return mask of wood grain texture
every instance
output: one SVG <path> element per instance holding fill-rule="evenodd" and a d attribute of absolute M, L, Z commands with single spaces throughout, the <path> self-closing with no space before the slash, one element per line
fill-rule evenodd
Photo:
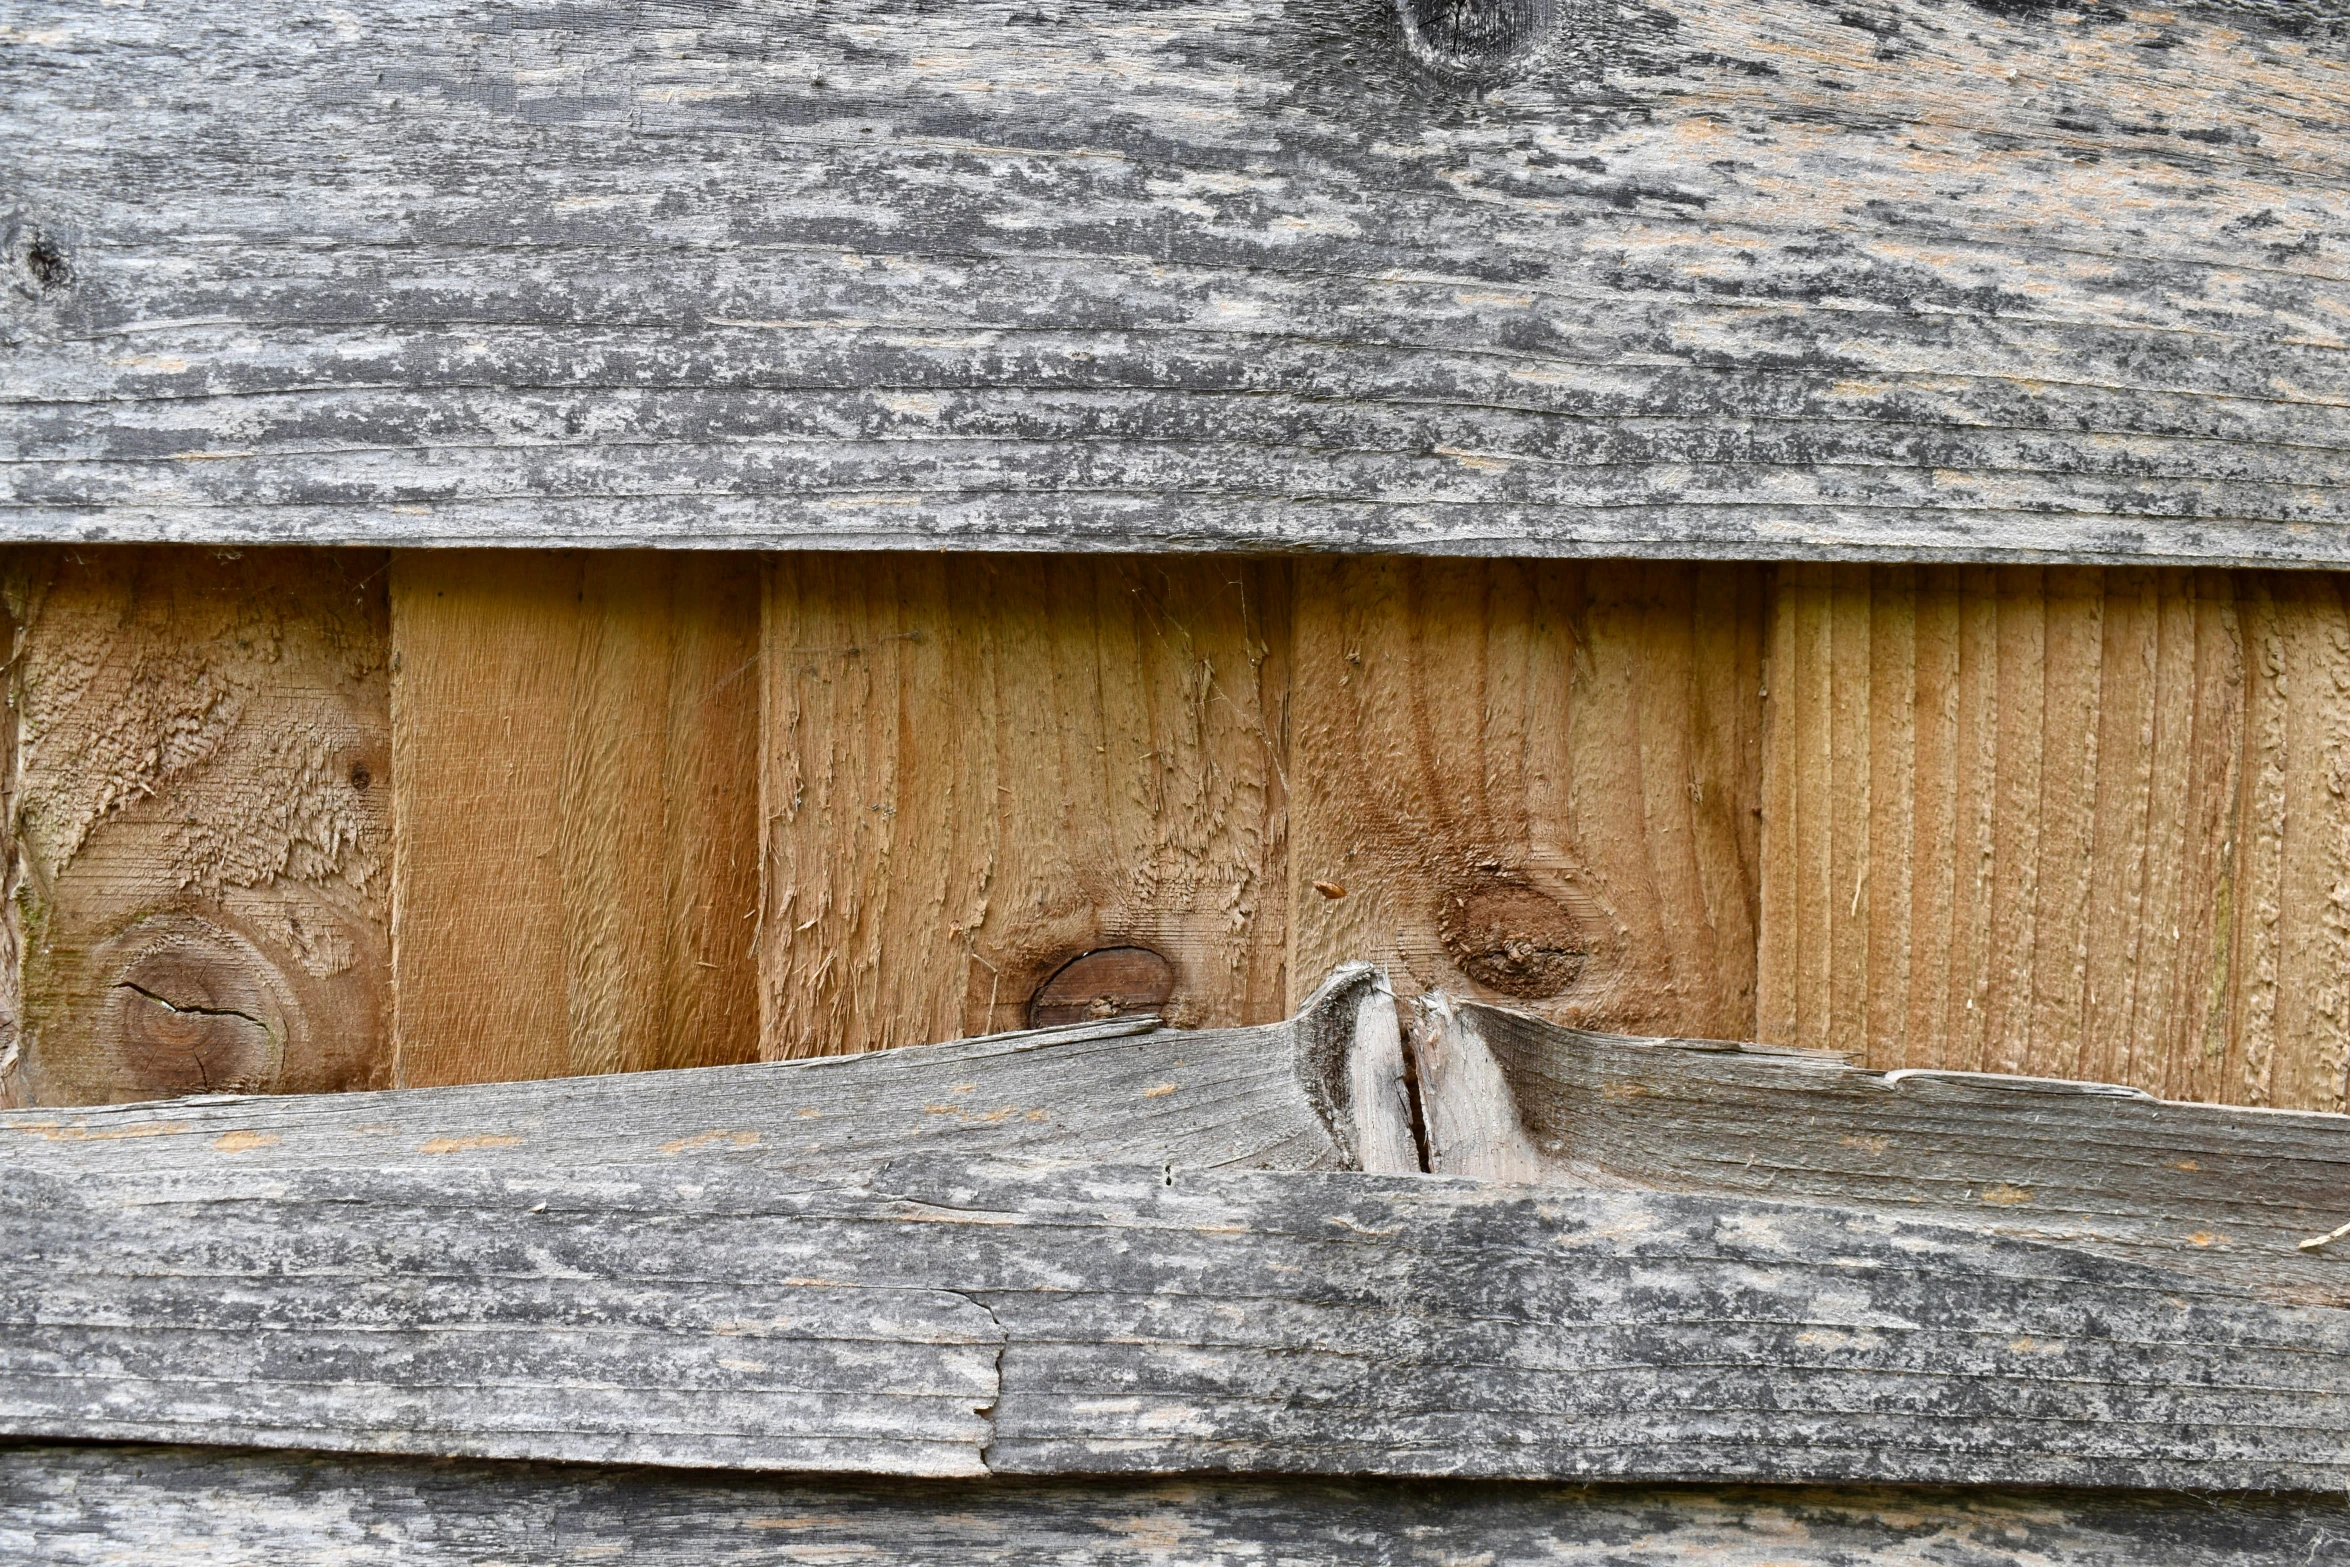
<path fill-rule="evenodd" d="M 2350 1073 L 2350 905 L 2350 609 L 2337 576 L 1992 568 L 1782 567 L 1772 606 L 1761 956 L 1763 1040 L 1860 1052 L 1875 1067 L 1924 1066 L 2111 1079 L 2180 1099 L 2341 1110 Z"/>
<path fill-rule="evenodd" d="M 2020 1560 L 2053 1567 L 2257 1567 L 2328 1560 L 2350 1542 L 2350 1516 L 2337 1500 L 2306 1497 L 2178 1497 L 2039 1491 L 1498 1485 L 1469 1483 L 1199 1480 L 895 1482 L 817 1481 L 602 1468 L 141 1447 L 72 1448 L 0 1448 L 0 1551 L 51 1567 L 107 1567 L 141 1557 L 209 1567 L 560 1567 L 610 1557 L 646 1567 L 800 1567 L 836 1559 L 887 1567 L 1236 1567 L 1341 1561 L 1375 1567 L 1817 1567 L 2010 1567 Z"/>
<path fill-rule="evenodd" d="M 758 585 L 756 564 L 700 555 L 397 553 L 391 577 L 397 865 L 398 1075 L 407 1086 L 756 1060 Z"/>
<path fill-rule="evenodd" d="M 1545 1185 L 1723 1194 L 1855 1207 L 2067 1246 L 2219 1282 L 2257 1297 L 2350 1306 L 2350 1251 L 2301 1244 L 2350 1220 L 2350 1117 L 2327 1113 L 2260 1111 L 2164 1101 L 2115 1085 L 1915 1070 L 1875 1073 L 1837 1056 L 1707 1042 L 1635 1039 L 1571 1030 L 1496 1009 L 1430 996 L 1416 1006 L 1411 1045 L 1433 1172 Z"/>
<path fill-rule="evenodd" d="M 390 807 L 384 555 L 376 551 L 14 549 L 0 559 L 13 638 L 8 666 L 7 957 L 0 1023 L 0 1103 L 76 1104 L 200 1091 L 321 1091 L 386 1082 L 390 1066 Z"/>
<path fill-rule="evenodd" d="M 1359 964 L 1335 974 L 1297 1019 L 1246 1030 L 1169 1031 L 1149 1019 L 1128 1019 L 867 1054 L 791 1062 L 318 1096 L 208 1096 L 61 1114 L 45 1110 L 0 1111 L 0 1170 L 74 1174 L 305 1170 L 361 1172 L 405 1162 L 517 1172 L 650 1164 L 844 1180 L 914 1152 L 1159 1164 L 1174 1168 L 1352 1168 L 1393 1145 L 1389 1107 L 1404 1092 L 1392 999 Z M 1387 1008 L 1384 1031 L 1363 1051 L 1357 1033 L 1379 1005 Z"/>
<path fill-rule="evenodd" d="M 152 1171 L 119 1142 L 118 1172 L 12 1170 L 0 1214 L 22 1245 L 0 1258 L 0 1431 L 13 1435 L 871 1473 L 1211 1473 L 2043 1484 L 2231 1490 L 2339 1490 L 2350 1471 L 2350 1311 L 2259 1302 L 2220 1285 L 2059 1247 L 1852 1209 L 1657 1193 L 1579 1192 L 1344 1173 L 1248 1173 L 895 1160 L 858 1186 L 796 1182 L 714 1166 L 413 1164 L 377 1170 Z"/>
<path fill-rule="evenodd" d="M 1754 1027 L 1763 571 L 1741 566 L 1406 561 L 1390 558 L 1299 562 L 1291 755 L 1292 975 L 1311 976 L 1348 957 L 1376 957 L 1406 995 L 1430 985 L 1532 1008 L 1566 1022 L 1638 1032 L 1749 1036 Z"/>
<path fill-rule="evenodd" d="M 771 561 L 765 621 L 766 717 L 761 757 L 768 868 L 761 954 L 769 1057 L 824 1054 L 981 1034 L 1024 1025 L 1032 998 L 1068 960 L 1097 949 L 1139 945 L 1161 954 L 1175 970 L 1163 1014 L 1180 1027 L 1266 1022 L 1288 1015 L 1284 758 L 1289 585 L 1283 564 L 1228 559 L 979 558 L 801 555 Z"/>
<path fill-rule="evenodd" d="M 1412 47 L 1393 0 L 989 1 L 967 5 L 534 2 L 485 15 L 462 0 L 123 6 L 71 0 L 12 30 L 0 78 L 6 528 L 14 537 L 328 541 L 1326 548 L 1524 553 L 2346 563 L 2345 495 L 2348 22 L 2334 0 L 2067 9 L 1922 0 L 1527 7 L 1550 27 L 1464 65 Z"/>

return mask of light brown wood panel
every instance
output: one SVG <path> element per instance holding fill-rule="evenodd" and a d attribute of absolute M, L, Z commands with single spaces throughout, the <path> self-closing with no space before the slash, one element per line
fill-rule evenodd
<path fill-rule="evenodd" d="M 2340 1110 L 2350 1061 L 2350 624 L 2342 579 L 2330 574 L 1958 567 L 1780 567 L 1770 626 L 1761 1033 L 1769 1041 L 1858 1051 L 1873 1067 L 1930 1066 L 2116 1080 L 2176 1098 Z"/>
<path fill-rule="evenodd" d="M 0 1055 L 0 1103 L 84 1103 L 227 1091 L 321 1091 L 383 1084 L 389 1071 L 389 812 L 384 553 L 376 551 L 157 549 L 13 549 L 0 564 L 10 620 L 7 977 Z"/>
<path fill-rule="evenodd" d="M 399 1081 L 415 1085 L 722 1063 L 756 1058 L 758 566 L 753 558 L 689 553 L 415 552 L 395 556 L 391 579 L 397 894 L 393 912 Z"/>
<path fill-rule="evenodd" d="M 1288 567 L 1255 559 L 797 554 L 773 560 L 765 609 L 767 886 L 762 947 L 768 1054 L 775 1059 L 877 1048 L 1026 1026 L 1031 998 L 1070 959 L 1106 947 L 1147 947 L 1174 969 L 1164 1015 L 1182 1027 L 1262 1022 L 1287 1015 L 1284 718 L 1288 679 Z"/>
<path fill-rule="evenodd" d="M 1441 562 L 1345 557 L 1299 564 L 1292 753 L 1293 989 L 1349 957 L 1387 964 L 1401 991 L 1433 987 L 1522 1007 L 1577 1026 L 1662 1034 L 1749 1037 L 1755 1005 L 1762 571 L 1752 566 L 1551 562 Z"/>

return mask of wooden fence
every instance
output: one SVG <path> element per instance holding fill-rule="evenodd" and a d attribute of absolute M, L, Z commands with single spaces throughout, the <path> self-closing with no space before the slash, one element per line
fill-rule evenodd
<path fill-rule="evenodd" d="M 2066 7 L 2029 0 L 1280 0 L 351 0 L 343 6 L 60 3 L 0 11 L 0 864 L 0 1553 L 41 1562 L 1227 1562 L 2216 1563 L 2327 1559 L 2346 1542 L 2350 1228 L 2350 417 L 2350 18 L 2337 0 Z"/>

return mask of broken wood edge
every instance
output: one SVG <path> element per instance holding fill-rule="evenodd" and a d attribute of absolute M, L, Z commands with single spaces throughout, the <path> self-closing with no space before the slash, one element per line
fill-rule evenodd
<path fill-rule="evenodd" d="M 2227 1282 L 2257 1297 L 2325 1307 L 2350 1304 L 2350 1275 L 2308 1265 L 2350 1236 L 2350 1223 L 2334 1224 L 2350 1203 L 2324 1196 L 2336 1174 L 2350 1171 L 2350 1115 L 2168 1100 L 2121 1084 L 1964 1071 L 1867 1069 L 1840 1053 L 1585 1032 L 1512 1010 L 1432 992 L 1413 999 L 1408 1037 L 1431 1174 L 1561 1189 L 1717 1194 L 1883 1210 Z M 1777 1146 L 1740 1167 L 1726 1140 L 1763 1136 L 1784 1123 Z M 1891 1144 L 1911 1148 L 1914 1164 L 1874 1165 Z M 2054 1139 L 2054 1145 L 2027 1157 L 2016 1146 Z M 1700 1062 L 1735 1061 L 1732 1076 Z M 1496 1024 L 1508 1028 L 1501 1046 L 1487 1036 Z"/>
<path fill-rule="evenodd" d="M 1426 1171 L 1414 1132 L 1416 1118 L 1407 1077 L 1396 996 L 1384 973 L 1371 963 L 1357 960 L 1341 964 L 1330 973 L 1302 1005 L 1294 1021 L 1296 1058 L 1302 1087 L 1353 1168 L 1376 1174 L 1418 1174 Z"/>
<path fill-rule="evenodd" d="M 1433 1173 L 1530 1185 L 1600 1183 L 1605 1178 L 1597 1171 L 1568 1171 L 1538 1150 L 1528 1134 L 1515 1090 L 1493 1052 L 1450 995 L 1432 990 L 1414 998 L 1410 1046 L 1427 1149 L 1426 1169 Z"/>
<path fill-rule="evenodd" d="M 1163 1161 L 1171 1168 L 1353 1169 L 1362 1160 L 1383 1174 L 1421 1171 L 1392 991 L 1370 964 L 1335 971 L 1295 1018 L 1235 1029 L 1177 1030 L 1138 1016 L 834 1057 L 321 1095 L 205 1095 L 128 1104 L 0 1110 L 0 1169 L 110 1169 L 124 1156 L 105 1153 L 108 1144 L 135 1139 L 147 1168 L 386 1166 L 420 1159 L 514 1168 L 593 1155 L 606 1165 L 715 1161 L 811 1176 L 851 1176 L 902 1154 L 943 1149 L 1045 1160 Z"/>
<path fill-rule="evenodd" d="M 1439 991 L 1413 998 L 1413 1006 L 1426 1009 L 1431 1020 L 1472 1019 L 1480 1012 L 1509 1017 L 1613 1048 L 1648 1052 L 1737 1057 L 1758 1065 L 1788 1070 L 1824 1072 L 1894 1092 L 1947 1084 L 2017 1093 L 2134 1101 L 2158 1107 L 2244 1118 L 2270 1118 L 2340 1128 L 2350 1135 L 2350 1113 L 2277 1106 L 2243 1105 L 2166 1098 L 2133 1086 L 2097 1080 L 1938 1068 L 1869 1069 L 1846 1051 L 1795 1047 L 1756 1042 L 1673 1036 L 1640 1036 L 1576 1029 L 1516 1009 L 1452 997 Z M 1449 1021 L 1430 1027 L 1450 1027 Z"/>

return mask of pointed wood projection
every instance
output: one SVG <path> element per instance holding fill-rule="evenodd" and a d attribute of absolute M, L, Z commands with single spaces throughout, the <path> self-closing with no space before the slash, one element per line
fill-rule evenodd
<path fill-rule="evenodd" d="M 411 552 L 395 557 L 391 583 L 399 892 L 394 911 L 399 1081 L 413 1086 L 755 1059 L 757 563 L 709 555 Z"/>
<path fill-rule="evenodd" d="M 1268 1021 L 1286 1015 L 1284 701 L 1288 686 L 1288 568 L 1279 562 L 1189 558 L 854 556 L 803 554 L 774 559 L 765 603 L 766 721 L 761 760 L 768 863 L 762 958 L 769 1056 L 816 1055 L 980 1034 L 1027 1023 L 1032 998 L 1072 960 L 1104 948 L 1149 948 L 1173 969 L 1160 1011 L 1180 1027 Z"/>
<path fill-rule="evenodd" d="M 1387 963 L 1401 992 L 1433 986 L 1526 1007 L 1565 1022 L 1646 1032 L 1746 1036 L 1753 1032 L 1762 571 L 1752 566 L 1404 561 L 1388 558 L 1299 562 L 1292 728 L 1293 981 L 1353 956 Z"/>
<path fill-rule="evenodd" d="M 1761 1038 L 1859 1052 L 1875 1067 L 1929 1066 L 2110 1079 L 2181 1099 L 2338 1110 L 2350 1058 L 2350 610 L 2337 575 L 2026 568 L 1780 567 L 1771 620 L 1764 832 Z"/>
<path fill-rule="evenodd" d="M 67 1104 L 210 1091 L 319 1091 L 380 1084 L 388 1074 L 390 826 L 383 552 L 142 549 L 14 550 L 5 558 L 6 603 L 14 634 L 9 667 L 6 1030 L 0 1037 L 0 1102 Z"/>

